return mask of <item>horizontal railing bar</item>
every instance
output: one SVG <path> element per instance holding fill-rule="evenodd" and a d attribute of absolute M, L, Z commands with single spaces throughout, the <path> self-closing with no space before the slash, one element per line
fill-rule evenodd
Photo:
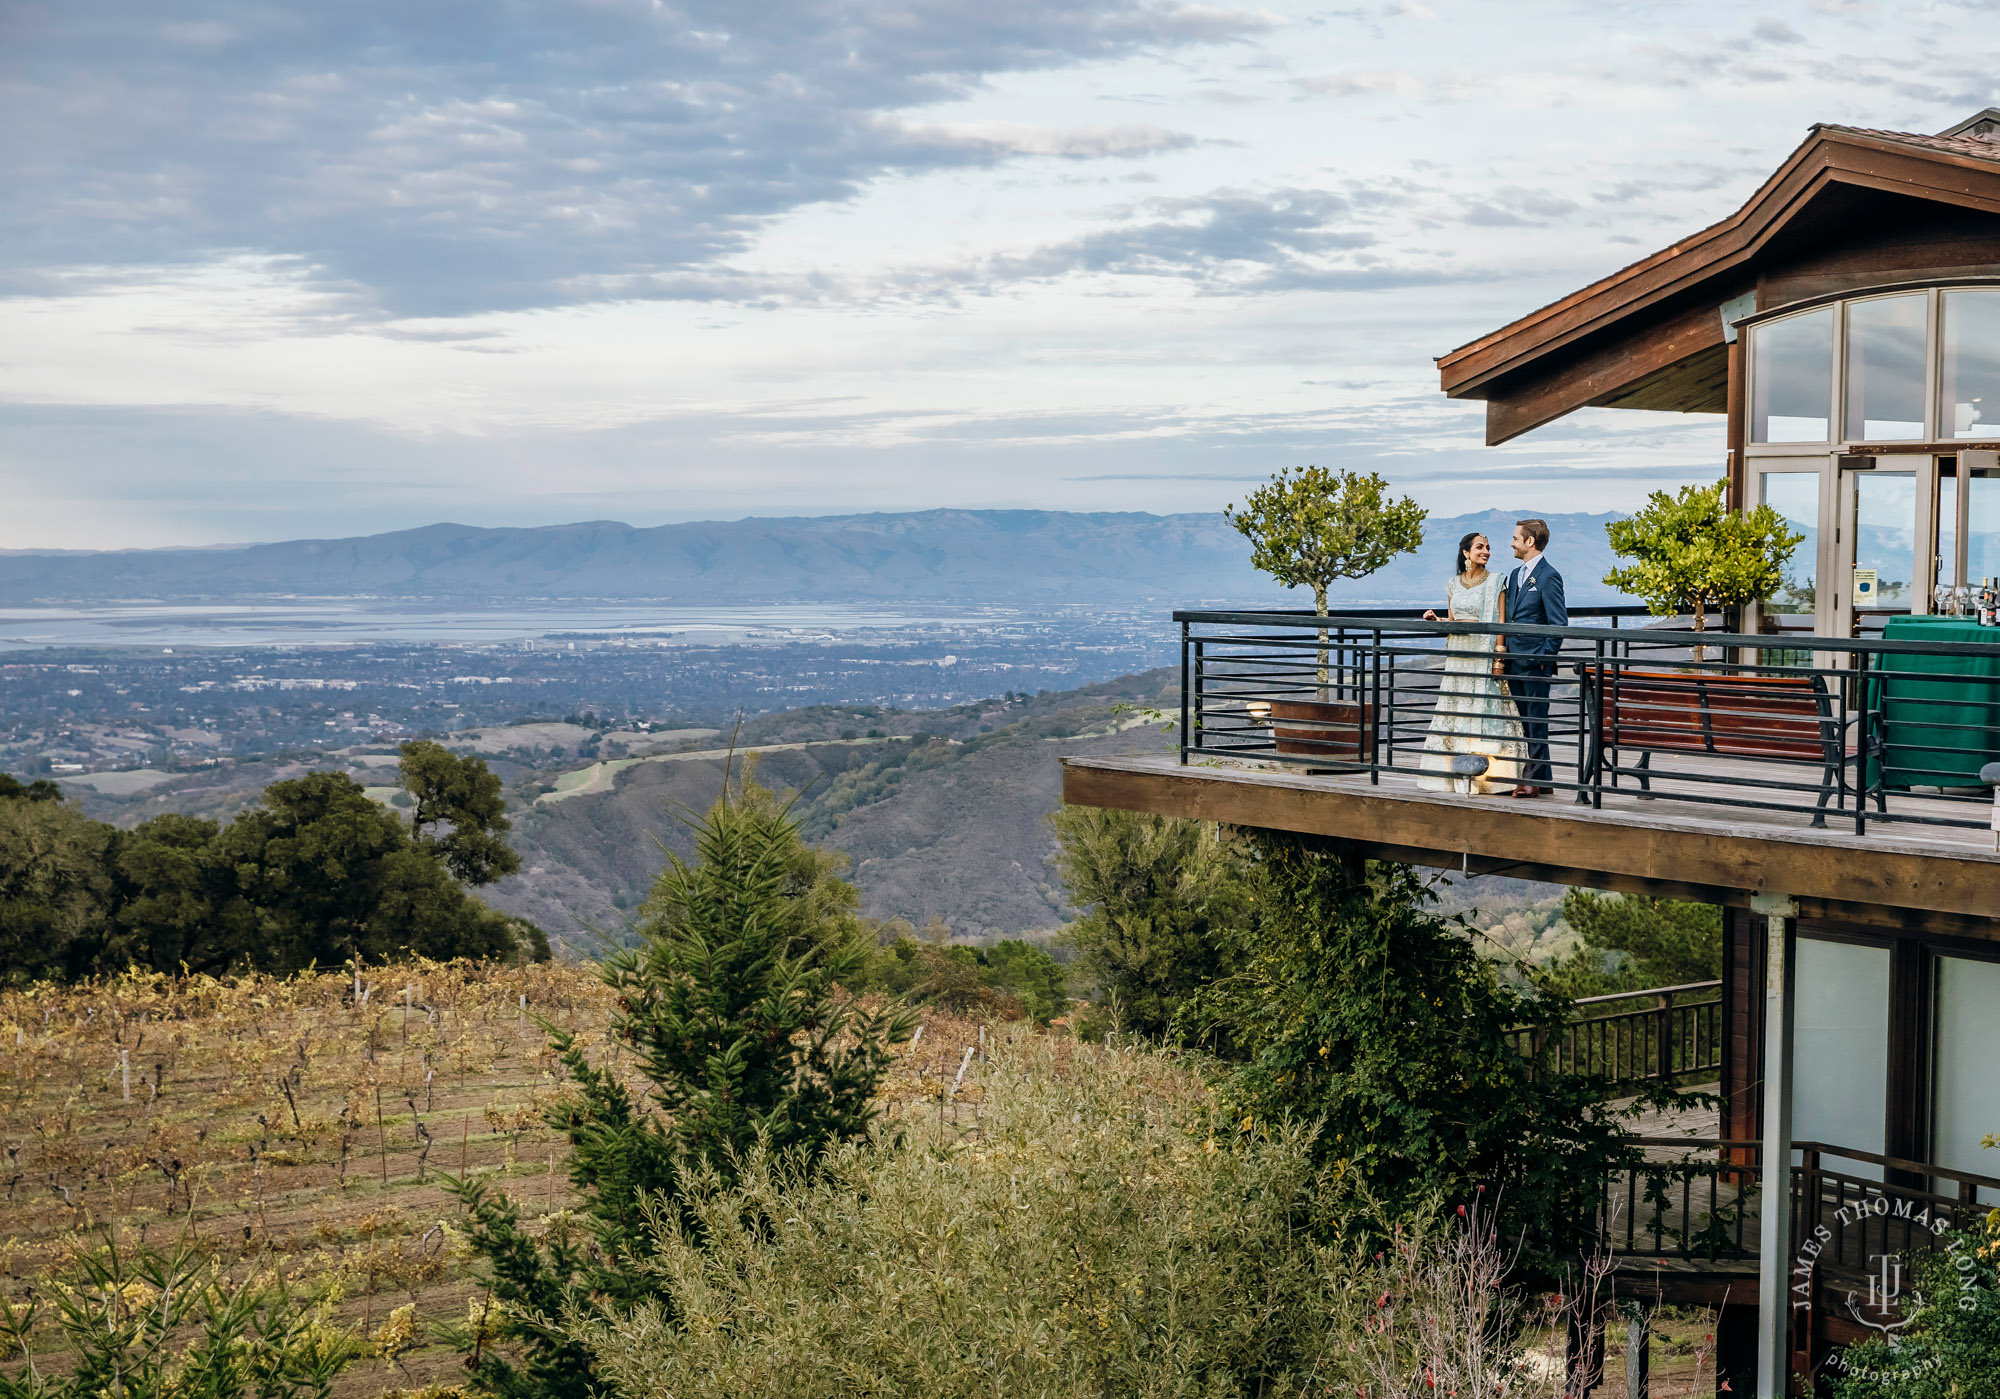
<path fill-rule="evenodd" d="M 1402 608 L 1371 608 L 1359 611 L 1346 611 L 1336 614 L 1321 614 L 1311 609 L 1287 608 L 1255 609 L 1247 613 L 1232 613 L 1226 615 L 1237 615 L 1317 618 L 1321 616 L 1359 617 L 1373 620 L 1422 620 L 1425 611 L 1435 611 L 1435 607 L 1406 607 Z M 1618 617 L 1658 616 L 1645 606 L 1637 604 L 1581 604 L 1568 609 L 1571 615 Z M 1225 615 L 1218 613 L 1191 613 L 1190 616 Z"/>
<path fill-rule="evenodd" d="M 1668 1137 L 1645 1137 L 1629 1136 L 1622 1139 L 1630 1144 L 1645 1146 L 1696 1146 L 1704 1148 L 1726 1149 L 1731 1150 L 1761 1148 L 1761 1141 L 1753 1139 L 1707 1139 Z M 1747 1167 L 1734 1167 L 1731 1169 L 1754 1169 Z"/>
<path fill-rule="evenodd" d="M 1643 996 L 1665 995 L 1709 989 L 1719 989 L 1723 983 L 1717 979 L 1656 988 L 1649 988 L 1627 993 L 1619 993 L 1578 999 L 1572 1002 L 1573 1005 L 1584 1005 Z M 1687 1004 L 1709 1004 L 1704 1002 Z"/>
<path fill-rule="evenodd" d="M 1577 628 L 1514 623 L 1485 623 L 1465 621 L 1425 621 L 1420 618 L 1397 620 L 1411 635 L 1460 633 L 1552 639 L 1573 638 L 1587 641 L 1640 639 L 1655 647 L 1679 646 L 1743 650 L 1770 650 L 1768 637 L 1742 633 L 1647 630 L 1607 638 L 1605 628 Z M 1344 626 L 1372 634 L 1382 629 L 1366 614 L 1176 611 L 1172 620 L 1193 625 L 1279 626 L 1334 631 Z M 1843 654 L 2000 655 L 2000 642 L 1942 642 L 1813 636 L 1811 646 L 1791 646 L 1782 649 Z M 1912 678 L 1945 679 L 1935 673 L 1911 672 Z M 1720 666 L 1734 664 L 1718 660 L 1712 664 Z"/>
<path fill-rule="evenodd" d="M 1830 1155 L 1899 1170 L 1952 1180 L 2000 1191 L 2000 1179 L 1962 1171 L 1900 1157 L 1868 1152 L 1863 1150 L 1813 1141 L 1793 1141 L 1792 1148 L 1796 1151 L 1816 1151 L 1823 1155 Z M 1906 1190 L 1911 1187 L 1882 1186 L 1882 1188 Z M 1881 1182 L 1870 1182 L 1879 1186 Z"/>

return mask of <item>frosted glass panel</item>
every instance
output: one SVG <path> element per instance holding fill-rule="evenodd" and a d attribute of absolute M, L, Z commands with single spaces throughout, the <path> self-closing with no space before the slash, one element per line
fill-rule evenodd
<path fill-rule="evenodd" d="M 1829 441 L 1832 411 L 1833 311 L 1829 308 L 1767 323 L 1751 330 L 1753 395 L 1751 435 L 1754 442 L 1824 442 Z"/>
<path fill-rule="evenodd" d="M 1989 1133 L 2000 1137 L 2000 965 L 1942 956 L 1938 988 L 1935 1139 L 1933 1159 L 1938 1165 L 2000 1178 L 2000 1150 L 1981 1149 L 1980 1139 Z M 2000 1204 L 2000 1192 L 1982 1190 L 1980 1200 L 1987 1204 Z"/>
<path fill-rule="evenodd" d="M 1927 296 L 1916 294 L 1854 302 L 1849 305 L 1846 354 L 1846 437 L 1856 441 L 1914 440 L 1924 437 Z"/>
<path fill-rule="evenodd" d="M 1943 337 L 1942 396 L 1947 435 L 1958 438 L 2000 438 L 2000 291 L 1947 291 L 1943 297 Z"/>
<path fill-rule="evenodd" d="M 1885 1137 L 1890 952 L 1886 949 L 1799 938 L 1797 944 L 1793 1119 L 1793 1138 L 1884 1153 Z M 1880 1167 L 1838 1159 L 1825 1162 L 1830 1169 L 1879 1180 Z"/>

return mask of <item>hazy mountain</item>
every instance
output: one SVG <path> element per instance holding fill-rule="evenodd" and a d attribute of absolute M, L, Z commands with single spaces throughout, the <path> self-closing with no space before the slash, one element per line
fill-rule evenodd
<path fill-rule="evenodd" d="M 1247 545 L 1218 513 L 1177 514 L 935 510 L 909 513 L 688 523 L 640 529 L 613 521 L 503 530 L 446 524 L 371 536 L 204 549 L 0 553 L 0 605 L 139 599 L 181 601 L 286 596 L 476 600 L 639 599 L 688 604 L 773 602 L 1083 604 L 1242 602 L 1307 607 L 1309 595 L 1283 591 L 1249 567 Z M 1457 539 L 1470 528 L 1491 533 L 1503 561 L 1515 511 L 1432 519 L 1424 550 L 1340 591 L 1348 603 L 1433 601 L 1441 595 Z M 1611 563 L 1602 526 L 1613 515 L 1547 515 L 1556 536 L 1551 551 L 1578 602 L 1613 600 L 1598 581 Z"/>

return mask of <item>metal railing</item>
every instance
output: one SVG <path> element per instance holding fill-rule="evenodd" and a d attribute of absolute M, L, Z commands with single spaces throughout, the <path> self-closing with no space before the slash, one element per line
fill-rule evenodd
<path fill-rule="evenodd" d="M 1688 1083 L 1713 1081 L 1720 1073 L 1724 1030 L 1719 979 L 1676 986 L 1577 999 L 1573 1004 L 1577 1013 L 1550 1044 L 1551 1067 L 1558 1072 L 1596 1075 L 1622 1082 Z M 1515 1047 L 1526 1056 L 1536 1052 L 1535 1030 L 1512 1031 Z"/>
<path fill-rule="evenodd" d="M 2000 1193 L 2000 1179 L 1831 1144 L 1807 1141 L 1793 1143 L 1801 1162 L 1790 1169 L 1791 1238 L 1828 1276 L 1845 1277 L 1868 1271 L 1872 1260 L 1891 1253 L 1909 1259 L 1947 1245 L 1948 1232 L 1974 1226 L 1992 1206 L 1980 1201 L 1980 1192 Z M 1613 1254 L 1721 1261 L 1756 1257 L 1762 1173 L 1759 1142 L 1661 1137 L 1630 1138 L 1648 1157 L 1609 1179 L 1595 1211 L 1598 1241 Z M 1830 1164 L 1830 1158 L 1847 1163 L 1843 1170 Z"/>
<path fill-rule="evenodd" d="M 1316 616 L 1305 612 L 1176 612 L 1182 631 L 1181 761 L 1244 758 L 1320 771 L 1417 775 L 1446 790 L 1474 790 L 1478 783 L 1543 786 L 1599 808 L 1609 794 L 1803 815 L 1816 827 L 1835 817 L 1862 834 L 1870 821 L 1983 828 L 1990 823 L 1990 791 L 1977 778 L 1980 765 L 2000 758 L 2000 631 L 1994 643 L 1700 633 L 1618 625 L 1638 608 L 1578 609 L 1571 616 L 1604 624 L 1560 627 L 1425 620 L 1407 611 Z M 1451 773 L 1453 755 L 1487 758 L 1483 779 Z"/>

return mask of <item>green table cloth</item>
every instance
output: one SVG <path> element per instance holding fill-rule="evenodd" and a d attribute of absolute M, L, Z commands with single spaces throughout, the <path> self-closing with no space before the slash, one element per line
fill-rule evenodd
<path fill-rule="evenodd" d="M 2000 628 L 1986 628 L 1969 619 L 1905 614 L 1887 620 L 1883 637 L 1890 641 L 1975 643 L 1979 651 L 1939 655 L 1880 654 L 1869 658 L 1870 666 L 1883 672 L 1879 681 L 1870 685 L 1871 701 L 1881 706 L 1883 753 L 1886 769 L 1882 785 L 1892 787 L 1984 788 L 1977 775 L 1981 765 L 2000 759 Z"/>

